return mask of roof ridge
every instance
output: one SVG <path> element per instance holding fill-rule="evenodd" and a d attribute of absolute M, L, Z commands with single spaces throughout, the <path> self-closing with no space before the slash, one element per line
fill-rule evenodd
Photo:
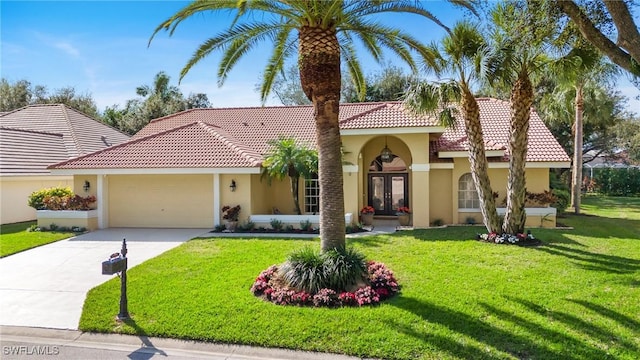
<path fill-rule="evenodd" d="M 0 126 L 1 131 L 2 130 L 6 130 L 24 132 L 39 134 L 50 135 L 61 137 L 63 137 L 63 134 L 43 131 L 33 130 L 28 129 L 16 128 Z"/>
<path fill-rule="evenodd" d="M 48 169 L 67 164 L 67 163 L 85 158 L 91 156 L 120 148 L 126 145 L 136 143 L 152 138 L 190 126 L 191 126 L 197 123 L 197 121 L 196 121 L 174 128 L 170 129 L 160 132 L 151 134 L 141 138 L 131 139 L 117 145 L 109 147 L 87 154 L 75 157 L 72 158 L 59 163 L 53 164 L 47 167 Z"/>
<path fill-rule="evenodd" d="M 64 104 L 56 104 L 61 110 L 63 114 L 66 121 L 68 127 L 70 131 L 71 137 L 76 146 L 76 147 L 78 154 L 83 154 L 84 150 L 80 143 L 80 142 L 75 132 L 75 128 L 72 124 L 67 111 L 68 107 Z"/>
<path fill-rule="evenodd" d="M 89 115 L 75 108 L 71 107 L 66 104 L 62 103 L 57 103 L 59 104 L 50 104 L 53 105 L 61 105 L 65 107 L 65 109 L 73 111 L 97 123 L 101 125 L 103 125 L 112 129 L 122 134 L 130 137 L 130 135 L 124 132 L 117 128 L 97 119 L 96 119 Z"/>
<path fill-rule="evenodd" d="M 211 125 L 201 121 L 198 121 L 197 124 L 207 131 L 226 146 L 235 152 L 240 156 L 244 158 L 254 165 L 258 165 L 261 163 L 261 159 L 258 158 L 251 155 L 251 153 L 258 156 L 262 157 L 259 153 L 240 141 L 224 129 L 218 126 L 213 126 L 218 129 L 215 129 L 210 128 Z"/>

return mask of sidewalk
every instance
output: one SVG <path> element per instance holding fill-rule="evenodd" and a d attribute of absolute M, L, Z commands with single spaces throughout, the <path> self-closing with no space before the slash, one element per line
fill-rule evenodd
<path fill-rule="evenodd" d="M 63 330 L 27 327 L 0 326 L 0 340 L 3 348 L 2 359 L 32 359 L 40 358 L 26 352 L 30 350 L 32 354 L 37 350 L 48 352 L 52 356 L 43 358 L 78 359 L 95 359 L 99 358 L 110 359 L 183 359 L 195 358 L 199 359 L 258 360 L 271 360 L 275 359 L 292 360 L 298 359 L 321 360 L 353 360 L 358 358 L 343 355 L 281 349 L 262 348 L 249 346 L 207 343 L 203 342 L 129 335 L 87 333 L 74 330 Z M 13 349 L 14 354 L 8 354 Z"/>

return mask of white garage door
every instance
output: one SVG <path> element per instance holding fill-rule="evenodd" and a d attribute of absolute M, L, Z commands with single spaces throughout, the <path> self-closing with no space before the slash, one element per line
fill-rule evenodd
<path fill-rule="evenodd" d="M 213 175 L 118 175 L 109 177 L 108 183 L 109 195 L 109 227 L 195 228 L 209 228 L 213 226 Z"/>

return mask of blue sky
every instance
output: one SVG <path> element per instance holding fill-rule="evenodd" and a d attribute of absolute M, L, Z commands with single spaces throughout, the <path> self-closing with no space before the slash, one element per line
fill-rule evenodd
<path fill-rule="evenodd" d="M 202 14 L 182 23 L 172 37 L 164 33 L 157 35 L 149 48 L 146 44 L 155 27 L 186 4 L 182 1 L 11 1 L 1 0 L 0 5 L 1 49 L 0 74 L 11 82 L 23 79 L 46 86 L 50 90 L 72 85 L 78 92 L 91 94 L 102 112 L 106 106 L 117 104 L 122 105 L 129 99 L 136 98 L 135 87 L 152 82 L 154 75 L 161 71 L 167 72 L 176 85 L 181 69 L 200 43 L 224 29 L 230 22 L 227 17 Z M 218 54 L 210 56 L 196 65 L 182 81 L 180 88 L 185 95 L 194 92 L 205 92 L 215 107 L 260 105 L 259 96 L 254 88 L 266 63 L 269 49 L 265 47 L 256 50 L 237 65 L 221 88 L 217 87 L 216 71 L 219 58 Z M 415 16 L 396 16 L 379 19 L 384 23 L 396 25 L 425 42 L 441 39 L 445 32 L 434 24 Z M 446 25 L 451 26 L 465 14 L 441 1 L 428 1 L 424 5 Z M 618 86 L 619 90 L 629 97 L 636 97 L 640 92 L 622 78 Z M 372 59 L 362 56 L 366 74 L 381 69 Z M 640 113 L 640 101 L 632 100 L 628 108 Z M 267 104 L 278 104 L 277 100 L 270 100 Z"/>

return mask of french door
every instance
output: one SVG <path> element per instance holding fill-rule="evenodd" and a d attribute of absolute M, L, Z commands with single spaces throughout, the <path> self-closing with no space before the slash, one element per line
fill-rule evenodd
<path fill-rule="evenodd" d="M 381 174 L 370 173 L 368 179 L 368 204 L 374 207 L 376 215 L 395 215 L 399 207 L 409 207 L 408 196 L 408 182 L 407 174 L 403 173 L 398 174 L 390 173 L 379 173 Z"/>

